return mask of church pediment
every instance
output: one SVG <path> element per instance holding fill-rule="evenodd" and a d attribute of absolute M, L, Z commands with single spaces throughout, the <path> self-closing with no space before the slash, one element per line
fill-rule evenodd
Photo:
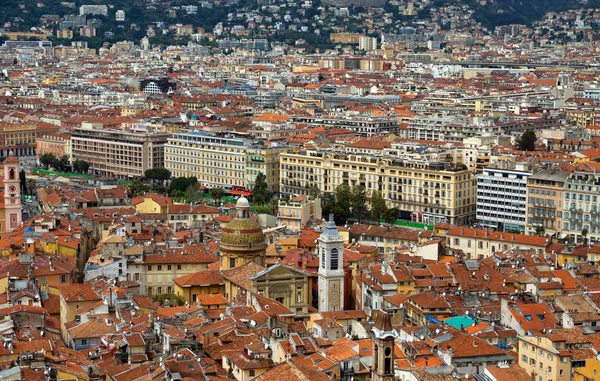
<path fill-rule="evenodd" d="M 262 280 L 272 278 L 286 278 L 303 277 L 307 275 L 306 273 L 302 271 L 288 266 L 282 265 L 276 265 L 271 267 L 270 267 L 259 273 L 258 273 L 252 277 L 253 282 L 254 281 Z"/>

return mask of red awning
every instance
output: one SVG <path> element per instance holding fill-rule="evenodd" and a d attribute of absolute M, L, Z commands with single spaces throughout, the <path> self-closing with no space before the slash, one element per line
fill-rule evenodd
<path fill-rule="evenodd" d="M 247 190 L 243 191 L 239 190 L 232 190 L 228 193 L 235 196 L 249 196 L 253 193 L 251 191 Z"/>

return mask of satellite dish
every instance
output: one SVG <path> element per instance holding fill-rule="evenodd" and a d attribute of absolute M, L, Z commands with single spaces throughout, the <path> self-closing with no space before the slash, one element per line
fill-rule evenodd
<path fill-rule="evenodd" d="M 255 320 L 251 320 L 250 322 L 250 326 L 253 327 L 255 327 L 257 323 L 256 322 Z"/>

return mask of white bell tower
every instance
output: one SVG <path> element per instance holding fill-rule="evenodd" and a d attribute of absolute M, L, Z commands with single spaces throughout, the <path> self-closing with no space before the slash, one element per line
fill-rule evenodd
<path fill-rule="evenodd" d="M 343 262 L 344 240 L 338 231 L 332 215 L 330 215 L 329 222 L 327 226 L 318 239 L 319 268 L 318 271 L 318 286 L 319 290 L 318 303 L 319 311 L 340 311 L 344 310 L 344 275 Z"/>

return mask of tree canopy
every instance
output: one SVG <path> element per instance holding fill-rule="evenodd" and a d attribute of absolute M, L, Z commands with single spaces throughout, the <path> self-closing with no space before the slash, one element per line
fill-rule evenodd
<path fill-rule="evenodd" d="M 536 135 L 534 131 L 529 130 L 525 132 L 517 139 L 516 143 L 516 147 L 518 150 L 527 151 L 533 151 L 535 150 L 535 146 L 537 139 Z"/>
<path fill-rule="evenodd" d="M 263 173 L 259 173 L 256 177 L 254 187 L 252 190 L 252 199 L 254 204 L 259 205 L 265 205 L 269 203 L 273 196 L 272 192 L 269 191 L 267 182 L 266 181 L 266 177 Z"/>
<path fill-rule="evenodd" d="M 179 194 L 182 195 L 187 189 L 191 184 L 197 184 L 198 181 L 196 177 L 178 177 L 171 181 L 168 191 L 171 196 Z"/>
<path fill-rule="evenodd" d="M 161 181 L 165 181 L 171 178 L 171 172 L 168 170 L 164 168 L 150 168 L 152 169 L 147 169 L 145 172 L 145 177 L 152 180 L 153 182 L 154 180 Z"/>

